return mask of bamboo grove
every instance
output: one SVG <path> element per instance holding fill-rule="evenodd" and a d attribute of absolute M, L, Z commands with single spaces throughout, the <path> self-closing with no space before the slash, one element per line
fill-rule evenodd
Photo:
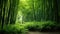
<path fill-rule="evenodd" d="M 15 23 L 17 12 L 18 5 L 19 1 L 18 3 L 19 0 L 0 0 L 0 23 L 2 24 L 2 28 L 4 24 L 11 24 Z"/>
<path fill-rule="evenodd" d="M 19 9 L 19 12 L 21 12 L 23 17 L 22 21 L 26 22 L 29 21 L 50 21 L 48 20 L 53 21 L 59 22 L 60 18 L 59 19 L 60 15 L 60 8 L 59 10 L 60 6 L 59 4 L 60 2 L 59 3 L 60 0 L 0 0 L 0 23 L 2 24 L 2 28 L 4 24 L 14 24 L 16 20 L 16 17 Z"/>
<path fill-rule="evenodd" d="M 59 19 L 60 16 L 59 13 L 60 12 L 59 9 L 59 0 L 28 0 L 24 1 L 26 0 L 21 0 L 20 3 L 20 13 L 21 11 L 24 17 L 23 21 L 26 21 L 24 22 L 29 21 L 54 21 L 59 22 L 60 17 Z"/>

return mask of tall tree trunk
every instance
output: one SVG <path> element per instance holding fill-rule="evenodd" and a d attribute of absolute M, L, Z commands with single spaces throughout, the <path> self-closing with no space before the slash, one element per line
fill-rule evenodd
<path fill-rule="evenodd" d="M 58 9 L 58 0 L 54 0 L 54 5 L 55 17 L 55 21 L 58 22 L 59 22 L 59 18 Z"/>

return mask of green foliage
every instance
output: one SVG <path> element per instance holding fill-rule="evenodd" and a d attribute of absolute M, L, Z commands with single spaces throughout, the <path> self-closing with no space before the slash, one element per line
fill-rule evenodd
<path fill-rule="evenodd" d="M 53 28 L 54 29 L 56 25 L 54 22 L 48 21 L 44 21 L 46 22 L 29 22 L 25 24 L 25 27 L 29 30 L 36 31 L 34 30 L 39 31 L 41 31 L 44 30 L 42 31 L 47 30 L 45 31 L 50 30 Z"/>
<path fill-rule="evenodd" d="M 12 24 L 4 25 L 2 32 L 3 30 L 4 34 L 28 34 L 28 31 L 54 31 L 60 28 L 60 24 L 56 24 L 55 22 L 49 21 L 42 21 L 40 22 L 26 22 L 23 24 L 15 23 L 17 24 Z M 0 31 L 1 31 L 1 30 L 0 30 Z"/>
<path fill-rule="evenodd" d="M 25 27 L 20 25 L 20 24 L 13 24 L 9 25 L 4 25 L 4 27 L 2 31 L 5 33 L 3 34 L 27 34 L 28 30 L 24 28 Z"/>
<path fill-rule="evenodd" d="M 45 31 L 50 30 L 48 31 L 58 29 L 60 28 L 60 24 L 56 24 L 53 22 L 51 21 L 59 22 L 60 20 L 59 16 L 60 18 L 60 14 L 57 13 L 60 13 L 59 9 L 60 7 L 59 8 L 60 5 L 57 5 L 60 3 L 58 2 L 57 4 L 57 0 L 1 0 L 0 3 L 0 24 L 1 22 L 0 31 L 1 29 L 1 25 L 2 27 L 2 31 L 6 34 L 26 34 L 27 30 L 32 30 Z M 26 22 L 25 24 L 21 24 L 17 23 L 15 24 L 14 25 L 15 21 L 18 22 Z M 17 18 L 17 21 L 16 21 L 16 16 L 20 18 L 19 21 L 18 20 Z M 35 22 L 30 22 L 33 21 Z M 18 13 L 18 15 L 16 14 Z M 19 7 L 19 8 L 18 9 L 18 7 Z M 18 12 L 18 11 L 19 11 L 20 12 Z M 21 16 L 22 16 L 22 17 L 21 18 Z M 48 20 L 49 20 L 49 21 L 48 22 Z M 42 23 L 42 21 L 43 21 L 43 22 Z M 9 24 L 10 24 L 10 25 L 9 26 Z"/>
<path fill-rule="evenodd" d="M 23 21 L 27 22 L 27 21 L 40 21 L 43 20 L 43 21 L 47 21 L 50 20 L 50 21 L 56 21 L 57 16 L 56 15 L 57 15 L 57 12 L 59 12 L 57 11 L 57 8 L 55 8 L 56 7 L 54 4 L 55 4 L 56 1 L 55 0 L 20 0 L 20 2 L 19 2 L 19 11 L 20 12 L 19 15 L 21 15 L 22 12 L 22 16 L 25 16 L 23 17 Z M 54 1 L 55 1 L 55 2 Z M 57 11 L 57 12 L 56 12 Z M 56 14 L 55 14 L 56 13 Z"/>

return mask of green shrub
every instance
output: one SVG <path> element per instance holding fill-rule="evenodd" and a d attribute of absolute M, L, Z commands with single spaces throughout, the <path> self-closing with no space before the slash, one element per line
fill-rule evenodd
<path fill-rule="evenodd" d="M 29 22 L 25 24 L 25 27 L 29 30 L 36 31 L 34 30 L 39 31 L 50 30 L 54 27 L 55 27 L 55 23 L 51 21 L 46 21 L 44 22 Z"/>
<path fill-rule="evenodd" d="M 60 24 L 57 24 L 55 22 L 52 22 L 52 21 L 43 21 L 43 22 L 27 22 L 23 24 L 16 23 L 16 24 L 4 25 L 3 30 L 2 30 L 4 32 L 4 34 L 27 34 L 28 30 L 30 30 L 30 31 L 52 31 L 52 30 L 56 30 L 60 28 Z M 0 31 L 1 31 L 1 28 L 0 28 Z M 0 27 L 2 27 L 0 26 Z"/>
<path fill-rule="evenodd" d="M 4 25 L 4 26 L 3 30 L 4 34 L 25 34 L 29 31 L 28 30 L 24 28 L 25 27 L 18 25 L 20 24 L 13 24 L 15 25 L 11 24 L 13 25 Z"/>

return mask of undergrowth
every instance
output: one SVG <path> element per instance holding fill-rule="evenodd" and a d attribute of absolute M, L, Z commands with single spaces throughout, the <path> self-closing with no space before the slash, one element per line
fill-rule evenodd
<path fill-rule="evenodd" d="M 14 24 L 12 24 L 4 25 L 3 30 L 2 29 L 3 34 L 28 34 L 28 31 L 41 31 L 39 32 L 44 31 L 48 31 L 46 32 L 51 31 L 59 30 L 60 26 L 60 24 L 56 24 L 55 22 L 50 21 L 46 21 L 44 22 L 26 22 L 23 24 L 18 23 Z M 1 25 L 0 27 L 0 33 L 1 31 Z"/>

